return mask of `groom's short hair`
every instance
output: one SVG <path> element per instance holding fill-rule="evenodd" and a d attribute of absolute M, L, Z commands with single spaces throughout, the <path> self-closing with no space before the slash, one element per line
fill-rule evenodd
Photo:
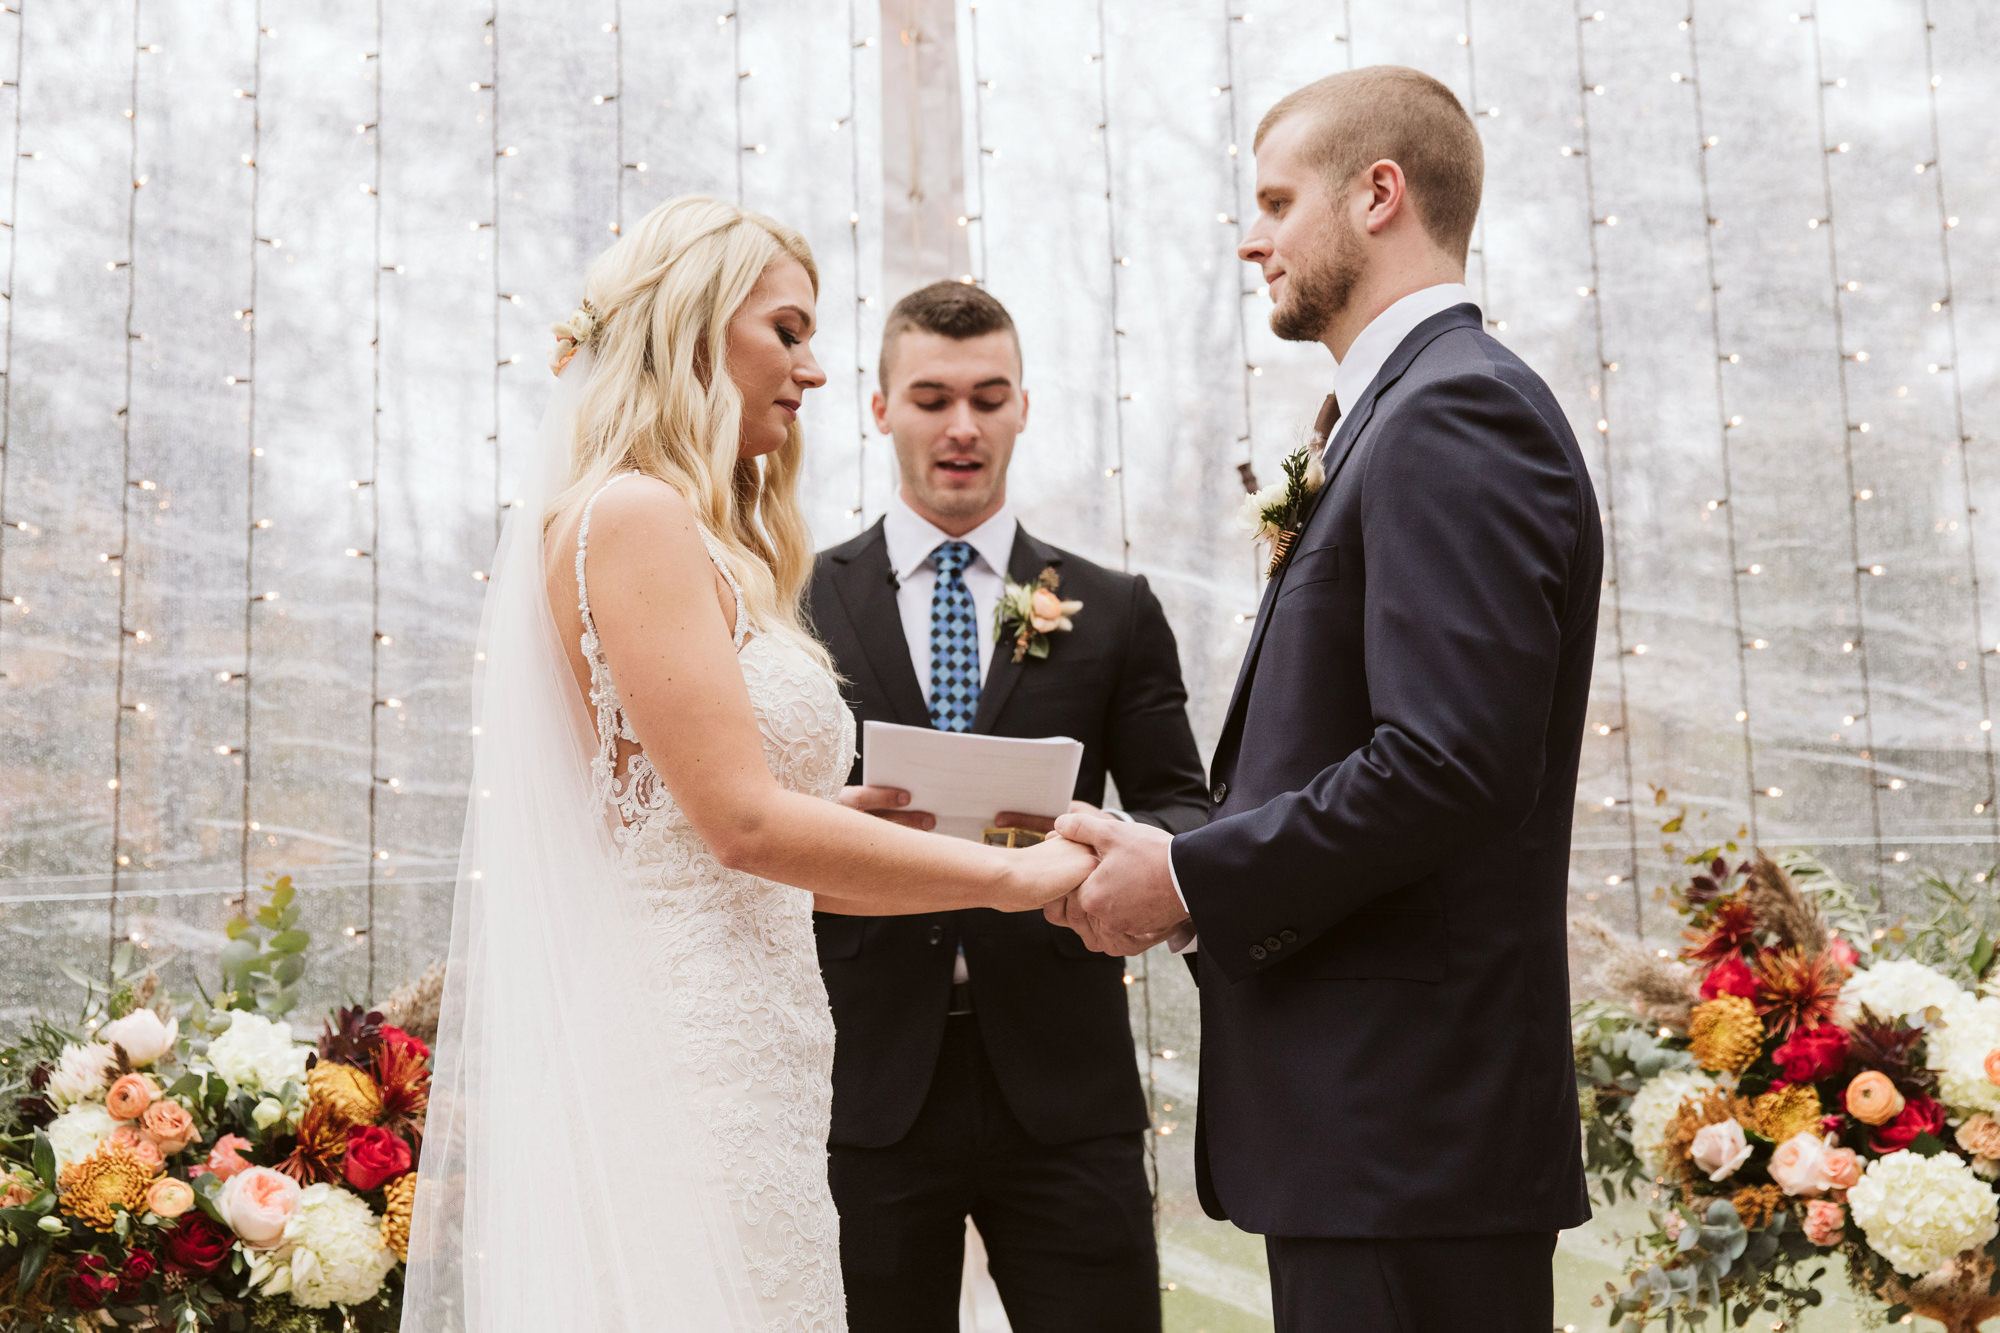
<path fill-rule="evenodd" d="M 974 284 L 952 280 L 940 280 L 903 296 L 891 310 L 884 326 L 878 364 L 879 386 L 888 392 L 891 355 L 903 333 L 918 329 L 958 341 L 1003 331 L 1013 334 L 1018 357 L 1020 347 L 1018 332 L 1008 311 L 998 299 Z"/>
<path fill-rule="evenodd" d="M 1335 184 L 1344 184 L 1375 161 L 1390 159 L 1401 167 L 1418 216 L 1435 245 L 1462 262 L 1468 252 L 1483 186 L 1483 147 L 1472 120 L 1454 94 L 1438 80 L 1413 68 L 1381 64 L 1336 74 L 1297 89 L 1277 102 L 1259 123 L 1253 147 L 1259 146 L 1274 125 L 1295 115 L 1311 116 L 1315 123 L 1304 148 Z"/>

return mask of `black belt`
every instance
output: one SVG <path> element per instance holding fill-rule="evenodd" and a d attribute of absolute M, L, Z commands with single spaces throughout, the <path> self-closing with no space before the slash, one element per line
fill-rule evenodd
<path fill-rule="evenodd" d="M 972 991 L 969 981 L 953 983 L 950 990 L 948 1016 L 970 1015 L 973 1011 Z"/>

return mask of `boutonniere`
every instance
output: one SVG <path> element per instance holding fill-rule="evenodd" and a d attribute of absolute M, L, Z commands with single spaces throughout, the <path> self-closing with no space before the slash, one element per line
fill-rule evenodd
<path fill-rule="evenodd" d="M 1302 444 L 1282 461 L 1283 479 L 1246 496 L 1239 514 L 1239 519 L 1255 540 L 1270 540 L 1273 548 L 1266 576 L 1273 577 L 1284 564 L 1299 534 L 1307 504 L 1325 484 L 1325 473 L 1321 461 Z"/>
<path fill-rule="evenodd" d="M 1063 599 L 1058 595 L 1059 576 L 1053 567 L 1046 567 L 1033 585 L 1020 585 L 1008 580 L 995 612 L 996 641 L 1013 643 L 1012 660 L 1017 664 L 1026 658 L 1045 659 L 1050 651 L 1049 634 L 1073 630 L 1071 617 L 1083 609 L 1083 602 Z"/>

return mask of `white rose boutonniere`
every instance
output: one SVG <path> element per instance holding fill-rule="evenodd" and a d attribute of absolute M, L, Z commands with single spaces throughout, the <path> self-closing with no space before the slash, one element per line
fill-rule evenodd
<path fill-rule="evenodd" d="M 1239 514 L 1239 520 L 1255 540 L 1271 542 L 1274 546 L 1266 577 L 1275 576 L 1288 557 L 1302 527 L 1307 505 L 1325 484 L 1325 473 L 1320 459 L 1301 445 L 1285 458 L 1282 464 L 1284 479 L 1246 496 Z"/>
<path fill-rule="evenodd" d="M 1083 602 L 1063 599 L 1058 594 L 1059 576 L 1053 567 L 1044 568 L 1034 585 L 1019 585 L 1009 581 L 995 611 L 996 641 L 1013 645 L 1012 661 L 1018 663 L 1027 658 L 1046 659 L 1050 647 L 1049 634 L 1073 630 L 1071 617 L 1082 610 Z"/>

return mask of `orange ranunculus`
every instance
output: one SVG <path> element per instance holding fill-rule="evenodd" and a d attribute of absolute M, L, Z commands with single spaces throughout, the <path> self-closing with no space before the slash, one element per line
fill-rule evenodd
<path fill-rule="evenodd" d="M 241 1155 L 241 1150 L 251 1147 L 250 1141 L 234 1134 L 225 1134 L 219 1138 L 212 1148 L 207 1161 L 207 1169 L 224 1183 L 253 1164 Z"/>
<path fill-rule="evenodd" d="M 1846 1108 L 1856 1119 L 1872 1126 L 1880 1126 L 1895 1118 L 1903 1109 L 1906 1100 L 1888 1077 L 1879 1071 L 1869 1070 L 1858 1075 L 1849 1083 L 1844 1099 Z"/>
<path fill-rule="evenodd" d="M 141 1123 L 145 1130 L 157 1142 L 162 1153 L 170 1156 L 185 1149 L 196 1136 L 197 1131 L 189 1112 L 176 1101 L 161 1099 L 149 1106 L 141 1118 Z"/>
<path fill-rule="evenodd" d="M 116 1080 L 107 1093 L 106 1109 L 114 1119 L 128 1121 L 137 1120 L 152 1103 L 159 1090 L 148 1075 L 130 1072 Z"/>
<path fill-rule="evenodd" d="M 146 1201 L 147 1209 L 161 1217 L 171 1219 L 179 1217 L 195 1204 L 195 1198 L 192 1189 L 186 1182 L 170 1177 L 155 1182 L 149 1190 Z"/>
<path fill-rule="evenodd" d="M 1984 1072 L 1989 1082 L 2000 1086 L 2000 1047 L 1996 1047 L 1984 1056 Z"/>

